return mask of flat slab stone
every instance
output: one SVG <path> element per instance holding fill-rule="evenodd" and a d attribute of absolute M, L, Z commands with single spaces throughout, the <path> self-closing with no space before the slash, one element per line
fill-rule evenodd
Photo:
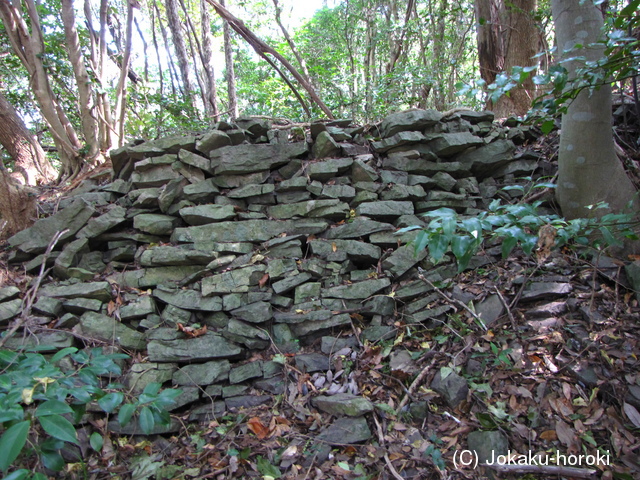
<path fill-rule="evenodd" d="M 459 132 L 457 133 L 444 133 L 440 138 L 436 139 L 429 143 L 429 146 L 438 157 L 448 157 L 464 151 L 465 150 L 471 147 L 479 146 L 484 144 L 483 140 L 469 132 Z"/>
<path fill-rule="evenodd" d="M 382 252 L 380 248 L 371 244 L 354 240 L 342 240 L 338 239 L 332 240 L 319 240 L 308 242 L 314 255 L 318 255 L 325 258 L 334 253 L 339 251 L 346 252 L 349 257 L 353 260 L 375 262 L 379 260 Z"/>
<path fill-rule="evenodd" d="M 213 224 L 181 228 L 176 228 L 171 235 L 171 241 L 177 243 L 220 242 L 264 242 L 285 233 L 290 234 L 304 234 L 308 235 L 320 233 L 328 228 L 328 222 L 324 220 L 299 220 L 295 221 L 287 220 L 282 221 L 258 220 L 246 220 L 234 222 L 227 221 Z"/>
<path fill-rule="evenodd" d="M 87 298 L 96 299 L 106 303 L 112 299 L 111 291 L 111 287 L 108 282 L 85 282 L 66 285 L 46 285 L 40 288 L 39 295 L 57 298 Z"/>
<path fill-rule="evenodd" d="M 73 238 L 78 231 L 85 225 L 95 212 L 94 208 L 85 201 L 81 199 L 77 199 L 71 205 L 59 212 L 49 217 L 39 220 L 32 226 L 14 235 L 8 239 L 8 243 L 12 246 L 17 247 L 21 250 L 28 253 L 40 253 L 44 252 L 54 236 L 60 231 L 67 229 L 68 231 L 59 238 L 58 246 L 64 244 L 66 240 Z"/>
<path fill-rule="evenodd" d="M 109 316 L 94 312 L 85 312 L 80 319 L 79 327 L 82 334 L 100 340 L 118 345 L 124 348 L 138 350 L 144 350 L 146 346 L 146 342 L 143 334 L 128 327 L 114 318 Z"/>
<path fill-rule="evenodd" d="M 374 218 L 389 219 L 394 219 L 403 215 L 410 215 L 414 214 L 414 206 L 412 202 L 406 201 L 379 201 L 375 202 L 368 202 L 360 204 L 356 209 L 357 214 Z"/>
<path fill-rule="evenodd" d="M 550 282 L 534 282 L 525 288 L 521 297 L 522 300 L 534 300 L 542 298 L 554 298 L 568 295 L 573 289 L 570 283 Z"/>
<path fill-rule="evenodd" d="M 437 124 L 442 118 L 442 113 L 432 109 L 422 110 L 414 109 L 396 113 L 389 115 L 382 121 L 380 128 L 381 136 L 384 138 L 392 136 L 402 131 L 422 131 L 427 127 Z"/>
<path fill-rule="evenodd" d="M 22 299 L 15 299 L 1 303 L 0 304 L 0 324 L 6 323 L 20 314 L 22 310 Z"/>
<path fill-rule="evenodd" d="M 171 247 L 173 246 L 156 246 L 147 249 L 140 255 L 139 260 L 141 266 L 146 267 L 173 266 L 206 265 L 217 257 L 216 252 L 189 248 L 185 246 Z"/>
<path fill-rule="evenodd" d="M 462 154 L 455 159 L 471 171 L 473 175 L 481 179 L 490 176 L 492 172 L 509 163 L 513 158 L 513 153 L 516 147 L 511 140 L 500 139 L 481 147 L 473 151 Z"/>
<path fill-rule="evenodd" d="M 228 360 L 214 360 L 201 364 L 186 365 L 177 370 L 173 375 L 173 382 L 175 385 L 198 386 L 210 385 L 227 379 L 232 366 Z"/>
<path fill-rule="evenodd" d="M 329 239 L 339 239 L 360 238 L 377 232 L 386 231 L 391 231 L 396 230 L 394 226 L 388 223 L 381 222 L 362 216 L 358 216 L 352 221 L 330 229 L 323 234 L 323 237 Z"/>
<path fill-rule="evenodd" d="M 427 137 L 422 133 L 414 131 L 404 131 L 395 134 L 387 138 L 372 143 L 372 147 L 379 153 L 384 153 L 394 148 L 407 145 L 422 143 L 427 141 Z"/>
<path fill-rule="evenodd" d="M 156 332 L 159 336 L 165 333 L 165 338 L 154 338 L 150 340 L 147 346 L 147 351 L 149 356 L 149 360 L 155 362 L 185 362 L 235 358 L 242 353 L 242 349 L 238 346 L 230 342 L 221 336 L 215 333 L 209 332 L 199 337 L 187 339 L 183 338 L 178 338 L 178 332 L 172 329 L 163 329 L 170 332 Z"/>
<path fill-rule="evenodd" d="M 379 291 L 389 286 L 391 282 L 389 278 L 381 278 L 357 282 L 350 285 L 342 285 L 326 289 L 322 293 L 323 297 L 356 300 L 367 298 L 375 294 Z"/>
<path fill-rule="evenodd" d="M 181 224 L 178 218 L 172 216 L 159 214 L 140 214 L 135 216 L 133 222 L 134 228 L 147 233 L 155 235 L 170 235 L 177 226 Z"/>
<path fill-rule="evenodd" d="M 369 440 L 372 435 L 365 418 L 362 416 L 360 417 L 347 417 L 339 418 L 335 421 L 318 435 L 318 440 L 333 445 L 355 444 Z"/>
<path fill-rule="evenodd" d="M 191 289 L 177 289 L 162 285 L 153 290 L 153 296 L 163 302 L 185 310 L 189 310 L 215 312 L 222 310 L 222 299 L 219 297 L 204 297 L 197 290 Z"/>
<path fill-rule="evenodd" d="M 150 268 L 146 268 L 120 273 L 112 274 L 109 278 L 121 286 L 139 288 L 146 288 L 164 284 L 176 283 L 184 280 L 188 277 L 202 271 L 203 266 L 197 265 L 193 266 L 174 266 Z"/>
<path fill-rule="evenodd" d="M 239 293 L 248 292 L 250 286 L 257 285 L 267 268 L 265 265 L 255 265 L 233 270 L 202 279 L 202 295 L 206 297 L 213 295 L 231 293 Z"/>
<path fill-rule="evenodd" d="M 228 220 L 233 219 L 236 215 L 236 211 L 232 205 L 224 205 L 211 204 L 207 205 L 200 205 L 182 208 L 178 211 L 180 215 L 187 224 L 192 225 L 201 225 Z"/>
<path fill-rule="evenodd" d="M 331 396 L 319 396 L 314 398 L 313 402 L 320 410 L 336 416 L 345 415 L 351 417 L 359 417 L 369 412 L 373 411 L 373 405 L 368 399 L 347 393 L 341 393 Z"/>
<path fill-rule="evenodd" d="M 116 205 L 111 208 L 108 212 L 98 217 L 90 219 L 85 227 L 84 227 L 77 233 L 76 237 L 81 238 L 85 237 L 89 238 L 93 238 L 119 225 L 125 221 L 126 217 L 126 209 Z"/>
<path fill-rule="evenodd" d="M 241 174 L 250 173 L 273 169 L 286 164 L 292 159 L 300 156 L 306 153 L 308 149 L 306 142 L 300 142 L 288 144 L 261 144 L 255 145 L 251 144 L 232 146 L 228 146 L 216 149 L 210 152 L 211 164 L 209 172 L 215 175 Z"/>

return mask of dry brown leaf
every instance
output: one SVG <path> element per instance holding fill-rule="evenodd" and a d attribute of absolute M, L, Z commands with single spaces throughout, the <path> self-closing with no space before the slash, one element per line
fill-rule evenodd
<path fill-rule="evenodd" d="M 540 439 L 548 441 L 554 441 L 558 438 L 555 430 L 546 430 L 540 434 Z"/>
<path fill-rule="evenodd" d="M 634 406 L 630 404 L 625 402 L 623 406 L 623 409 L 629 420 L 633 423 L 636 428 L 640 428 L 640 414 Z"/>
<path fill-rule="evenodd" d="M 258 438 L 258 439 L 262 440 L 268 437 L 269 433 L 269 429 L 264 426 L 260 418 L 256 417 L 253 417 L 247 421 L 247 426 Z"/>
<path fill-rule="evenodd" d="M 332 252 L 336 252 L 337 250 L 337 244 L 334 242 L 332 242 Z"/>
<path fill-rule="evenodd" d="M 556 433 L 559 441 L 566 446 L 569 447 L 576 445 L 578 439 L 576 433 L 573 428 L 563 421 L 561 420 L 557 420 L 556 425 Z"/>
<path fill-rule="evenodd" d="M 557 231 L 553 226 L 549 225 L 545 225 L 540 228 L 538 235 L 538 239 L 536 253 L 537 260 L 539 264 L 544 263 L 551 254 L 551 249 L 554 245 Z"/>
<path fill-rule="evenodd" d="M 265 286 L 269 279 L 269 274 L 267 273 L 265 273 L 260 279 L 258 283 L 260 288 L 266 287 Z"/>

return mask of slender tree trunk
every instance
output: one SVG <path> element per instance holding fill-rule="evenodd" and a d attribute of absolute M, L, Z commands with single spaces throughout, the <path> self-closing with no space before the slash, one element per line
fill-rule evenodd
<path fill-rule="evenodd" d="M 152 5 L 149 9 L 150 13 L 151 20 L 151 24 L 152 40 L 154 47 L 156 55 L 156 59 L 158 67 L 159 89 L 160 96 L 164 96 L 164 75 L 160 53 L 156 35 L 155 14 L 155 9 Z M 160 105 L 160 109 L 163 109 L 162 105 Z"/>
<path fill-rule="evenodd" d="M 586 206 L 604 202 L 608 203 L 610 211 L 618 212 L 623 211 L 628 203 L 634 199 L 634 212 L 640 212 L 640 204 L 635 196 L 636 190 L 615 153 L 612 130 L 611 85 L 605 85 L 596 90 L 584 89 L 570 104 L 567 111 L 563 116 L 558 160 L 559 164 L 557 196 L 563 215 L 570 219 L 605 214 L 606 210 L 587 210 Z M 569 0 L 552 0 L 552 11 L 559 50 L 565 58 L 576 55 L 584 56 L 587 61 L 597 61 L 603 56 L 604 46 L 594 43 L 602 38 L 603 19 L 599 10 L 591 1 Z M 577 62 L 566 64 L 570 78 L 575 77 Z M 576 44 L 587 46 L 578 52 L 569 52 Z"/>
<path fill-rule="evenodd" d="M 218 2 L 214 0 L 207 0 L 221 17 L 229 21 L 229 25 L 250 44 L 254 51 L 269 63 L 275 67 L 274 62 L 266 55 L 268 54 L 277 59 L 294 77 L 307 92 L 315 104 L 326 114 L 328 118 L 334 118 L 331 112 L 318 96 L 315 90 L 283 56 L 256 36 L 253 32 L 246 27 L 244 23 L 234 16 Z M 298 98 L 302 106 L 306 109 L 305 104 L 300 95 L 283 73 L 277 67 L 276 70 Z"/>
<path fill-rule="evenodd" d="M 33 186 L 42 183 L 47 183 L 54 179 L 56 175 L 54 169 L 46 157 L 45 153 L 37 140 L 26 127 L 17 112 L 0 92 L 0 142 L 14 161 L 14 178 L 20 183 Z"/>
<path fill-rule="evenodd" d="M 155 2 L 153 4 L 156 12 L 156 16 L 161 33 L 164 40 L 165 50 L 169 56 L 169 60 L 168 64 L 172 89 L 172 93 L 175 97 L 179 89 L 183 96 L 185 92 L 182 86 L 180 86 L 177 73 L 175 71 L 175 62 L 171 50 L 173 49 L 169 48 L 168 37 L 166 30 L 162 21 L 162 17 L 159 8 Z M 178 88 L 176 88 L 176 83 L 178 84 Z"/>
<path fill-rule="evenodd" d="M 124 142 L 124 124 L 126 116 L 126 103 L 127 99 L 126 82 L 131 52 L 131 48 L 133 24 L 133 0 L 127 0 L 127 7 L 126 27 L 124 51 L 120 76 L 116 92 L 116 111 L 117 129 L 119 142 L 119 146 L 122 146 Z"/>
<path fill-rule="evenodd" d="M 232 119 L 238 118 L 238 108 L 234 65 L 233 52 L 229 22 L 223 18 L 223 36 L 225 59 L 225 77 L 227 85 L 228 95 L 228 111 Z M 225 7 L 225 0 L 221 0 L 220 2 L 223 7 Z"/>
<path fill-rule="evenodd" d="M 61 0 L 61 16 L 65 33 L 66 45 L 76 81 L 78 96 L 78 102 L 83 132 L 87 147 L 87 159 L 92 160 L 96 159 L 100 153 L 100 146 L 98 142 L 98 123 L 93 113 L 94 106 L 93 96 L 93 92 L 88 74 L 84 64 L 84 57 L 81 51 L 79 37 L 77 32 L 73 0 Z"/>
<path fill-rule="evenodd" d="M 285 38 L 301 69 L 301 72 L 306 81 L 313 85 L 313 82 L 307 68 L 306 62 L 302 56 L 299 52 L 295 44 L 288 31 L 282 22 L 281 17 L 282 9 L 277 0 L 272 0 L 275 8 L 275 18 L 277 23 Z"/>
<path fill-rule="evenodd" d="M 137 18 L 134 18 L 134 23 L 139 36 L 141 41 L 143 45 L 144 69 L 144 76 L 145 82 L 149 83 L 148 54 L 147 55 L 148 48 L 147 42 L 138 22 Z"/>
<path fill-rule="evenodd" d="M 415 0 L 408 0 L 405 14 L 404 23 L 399 37 L 393 42 L 390 58 L 386 68 L 386 73 L 390 74 L 393 70 L 404 49 L 404 42 L 407 32 L 411 15 L 415 5 Z"/>
<path fill-rule="evenodd" d="M 206 83 L 205 102 L 205 107 L 212 117 L 216 120 L 219 115 L 215 73 L 212 61 L 212 49 L 211 20 L 207 5 L 205 0 L 200 0 L 201 23 L 202 39 L 202 60 Z"/>
<path fill-rule="evenodd" d="M 506 74 L 510 75 L 514 66 L 526 67 L 536 65 L 537 61 L 533 58 L 537 52 L 537 45 L 538 33 L 534 19 L 534 15 L 536 8 L 536 0 L 511 0 L 505 4 L 504 64 L 503 68 Z M 535 95 L 535 86 L 533 82 L 534 71 L 522 85 L 510 91 L 508 96 L 502 96 L 496 103 L 493 110 L 497 118 L 505 118 L 511 115 L 524 116 L 527 112 Z"/>
<path fill-rule="evenodd" d="M 186 47 L 184 39 L 176 0 L 165 0 L 165 5 L 168 23 L 172 38 L 175 52 L 177 58 L 185 93 L 189 99 L 193 102 L 193 92 L 189 76 L 189 67 Z"/>

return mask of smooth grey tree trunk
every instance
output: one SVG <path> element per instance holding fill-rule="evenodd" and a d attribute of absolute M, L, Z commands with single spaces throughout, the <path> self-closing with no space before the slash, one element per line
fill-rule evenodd
<path fill-rule="evenodd" d="M 562 118 L 557 196 L 563 215 L 570 219 L 604 214 L 607 210 L 587 210 L 586 206 L 604 202 L 608 203 L 611 211 L 622 212 L 628 203 L 635 198 L 634 212 L 640 210 L 634 186 L 615 153 L 612 129 L 611 85 L 605 85 L 594 91 L 583 90 L 569 106 Z M 591 0 L 586 0 L 581 5 L 580 0 L 552 0 L 552 11 L 559 51 L 563 57 L 576 55 L 576 52 L 566 52 L 577 44 L 586 45 L 577 55 L 583 55 L 589 60 L 597 60 L 603 56 L 603 48 L 592 44 L 602 37 L 603 17 Z M 575 76 L 576 64 L 572 62 L 568 67 L 570 78 Z"/>

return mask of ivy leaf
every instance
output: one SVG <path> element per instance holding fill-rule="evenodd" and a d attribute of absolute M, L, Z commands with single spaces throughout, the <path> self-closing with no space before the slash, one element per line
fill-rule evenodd
<path fill-rule="evenodd" d="M 141 430 L 146 434 L 150 434 L 155 426 L 155 420 L 152 412 L 149 407 L 145 406 L 140 410 L 139 423 Z"/>
<path fill-rule="evenodd" d="M 31 424 L 29 421 L 23 421 L 12 426 L 7 429 L 0 438 L 0 471 L 6 471 L 15 459 L 17 458 L 26 442 L 27 437 Z"/>
<path fill-rule="evenodd" d="M 77 444 L 78 442 L 75 427 L 65 418 L 60 415 L 50 415 L 48 416 L 43 416 L 38 419 L 45 432 L 53 437 L 66 442 Z"/>
<path fill-rule="evenodd" d="M 131 404 L 124 404 L 120 409 L 118 413 L 118 421 L 121 426 L 126 426 L 130 421 L 133 414 L 135 410 L 135 405 Z"/>
<path fill-rule="evenodd" d="M 93 449 L 97 452 L 101 451 L 104 444 L 104 440 L 102 435 L 101 434 L 97 432 L 93 432 L 91 436 L 90 437 L 90 444 Z"/>
<path fill-rule="evenodd" d="M 40 417 L 52 415 L 60 415 L 69 413 L 73 413 L 73 411 L 67 403 L 56 400 L 48 400 L 43 403 L 37 408 L 35 413 L 36 417 Z"/>
<path fill-rule="evenodd" d="M 124 395 L 119 392 L 113 392 L 109 393 L 98 400 L 98 403 L 104 412 L 108 413 L 112 413 L 115 409 L 118 406 L 122 403 L 124 399 Z"/>

